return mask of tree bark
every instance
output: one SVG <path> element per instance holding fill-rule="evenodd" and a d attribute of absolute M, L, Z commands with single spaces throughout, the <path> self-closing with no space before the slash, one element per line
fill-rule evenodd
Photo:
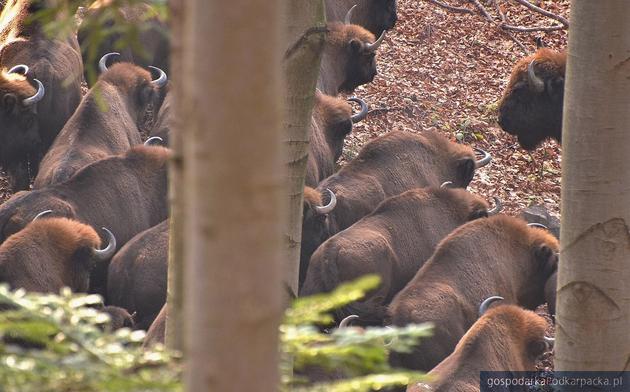
<path fill-rule="evenodd" d="M 571 28 L 569 34 L 568 62 L 566 78 L 563 127 L 562 219 L 561 232 L 562 248 L 558 283 L 555 370 L 600 370 L 617 371 L 626 370 L 629 364 L 630 340 L 628 329 L 630 322 L 630 207 L 630 161 L 627 156 L 630 143 L 630 104 L 628 98 L 630 87 L 630 9 L 626 0 L 572 0 L 571 5 Z"/>
<path fill-rule="evenodd" d="M 321 58 L 325 42 L 325 29 L 324 6 L 322 0 L 311 0 L 307 1 L 288 1 L 285 13 L 287 34 L 286 35 L 286 50 L 284 55 L 283 68 L 285 79 L 285 119 L 284 126 L 285 132 L 284 149 L 287 169 L 288 219 L 286 226 L 286 267 L 285 280 L 293 295 L 297 295 L 299 275 L 299 267 L 303 206 L 303 191 L 305 178 L 312 110 L 314 102 L 314 92 L 318 77 Z"/>
<path fill-rule="evenodd" d="M 184 199 L 184 304 L 186 364 L 184 382 L 186 391 L 272 391 L 278 389 L 278 330 L 282 309 L 282 237 L 285 207 L 282 198 L 285 173 L 282 166 L 281 57 L 284 49 L 281 23 L 282 9 L 280 0 L 241 0 L 223 1 L 189 0 L 182 3 L 183 19 L 186 23 L 183 30 L 183 47 L 182 92 L 185 99 L 181 112 L 184 180 L 180 189 Z"/>

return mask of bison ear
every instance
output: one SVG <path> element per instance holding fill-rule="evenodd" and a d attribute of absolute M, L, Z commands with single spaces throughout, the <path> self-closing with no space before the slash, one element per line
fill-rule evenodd
<path fill-rule="evenodd" d="M 466 188 L 472 180 L 474 175 L 476 164 L 475 160 L 471 158 L 466 158 L 464 159 L 460 159 L 457 164 L 457 177 L 462 187 Z"/>
<path fill-rule="evenodd" d="M 355 38 L 353 39 L 351 39 L 349 43 L 351 50 L 355 53 L 359 53 L 361 50 L 363 46 L 363 43 L 359 40 Z"/>
<path fill-rule="evenodd" d="M 537 340 L 530 342 L 528 345 L 528 352 L 532 359 L 535 359 L 539 357 L 547 351 L 547 345 L 544 340 Z"/>
<path fill-rule="evenodd" d="M 482 218 L 486 218 L 488 217 L 488 213 L 486 209 L 478 209 L 478 210 L 471 211 L 473 212 L 469 215 L 469 219 L 467 220 L 471 221 Z"/>
<path fill-rule="evenodd" d="M 535 249 L 535 256 L 541 267 L 543 271 L 544 276 L 549 277 L 557 268 L 557 256 L 554 250 L 552 250 L 549 246 L 545 245 L 541 245 Z"/>
<path fill-rule="evenodd" d="M 5 113 L 13 115 L 17 114 L 18 108 L 17 98 L 14 94 L 8 93 L 10 94 L 5 94 L 2 99 L 2 106 Z"/>

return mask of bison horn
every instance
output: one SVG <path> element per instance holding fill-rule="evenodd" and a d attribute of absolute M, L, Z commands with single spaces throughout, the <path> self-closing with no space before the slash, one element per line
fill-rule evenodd
<path fill-rule="evenodd" d="M 120 56 L 120 53 L 116 52 L 112 52 L 104 55 L 100 59 L 98 64 L 100 73 L 104 73 L 108 70 L 107 65 L 107 63 L 110 57 L 115 56 Z"/>
<path fill-rule="evenodd" d="M 108 240 L 108 245 L 103 249 L 93 249 L 93 254 L 97 260 L 104 261 L 110 259 L 114 254 L 116 250 L 116 246 L 117 246 L 115 237 L 111 231 L 104 227 L 101 229 L 107 234 Z"/>
<path fill-rule="evenodd" d="M 542 228 L 543 229 L 548 230 L 548 227 L 540 223 L 532 222 L 533 223 L 528 223 L 527 226 L 532 227 Z"/>
<path fill-rule="evenodd" d="M 149 138 L 144 142 L 144 146 L 159 145 L 163 145 L 164 139 L 158 136 L 154 136 Z"/>
<path fill-rule="evenodd" d="M 25 75 L 29 72 L 29 68 L 27 65 L 21 64 L 20 65 L 16 65 L 9 69 L 8 73 L 11 74 L 17 73 L 18 74 Z"/>
<path fill-rule="evenodd" d="M 349 327 L 347 326 L 354 320 L 359 318 L 359 316 L 357 315 L 350 315 L 346 317 L 340 322 L 338 329 Z"/>
<path fill-rule="evenodd" d="M 159 88 L 163 87 L 167 84 L 168 80 L 166 73 L 161 69 L 157 67 L 151 66 L 149 66 L 149 68 L 157 72 L 158 72 L 159 76 L 158 78 L 152 81 L 152 84 Z"/>
<path fill-rule="evenodd" d="M 536 75 L 534 68 L 534 64 L 535 60 L 532 60 L 529 64 L 527 69 L 528 75 L 528 84 L 531 90 L 537 93 L 542 93 L 545 88 L 545 83 L 541 78 Z"/>
<path fill-rule="evenodd" d="M 547 346 L 547 351 L 551 351 L 553 349 L 555 342 L 555 338 L 550 338 L 545 336 L 544 339 L 545 343 Z"/>
<path fill-rule="evenodd" d="M 48 209 L 50 210 L 45 210 L 37 214 L 32 220 L 32 222 L 35 221 L 40 218 L 53 212 L 53 210 L 52 210 Z"/>
<path fill-rule="evenodd" d="M 365 119 L 368 113 L 368 107 L 367 103 L 363 100 L 357 97 L 350 97 L 347 101 L 355 102 L 359 104 L 361 109 L 359 113 L 352 116 L 351 115 L 351 120 L 353 124 L 355 124 Z"/>
<path fill-rule="evenodd" d="M 355 4 L 348 10 L 345 16 L 344 21 L 345 24 L 351 24 L 352 14 L 354 10 L 357 6 L 357 4 Z"/>
<path fill-rule="evenodd" d="M 323 215 L 327 214 L 331 212 L 332 212 L 336 205 L 337 201 L 336 195 L 330 189 L 326 189 L 330 196 L 330 200 L 328 204 L 325 206 L 316 206 L 315 209 L 318 214 Z"/>
<path fill-rule="evenodd" d="M 493 197 L 493 198 L 495 202 L 495 207 L 490 210 L 487 211 L 488 215 L 490 216 L 498 214 L 502 209 L 502 204 L 501 200 L 497 197 Z"/>
<path fill-rule="evenodd" d="M 445 188 L 445 187 L 447 188 L 454 184 L 453 183 L 452 181 L 447 181 L 443 183 L 440 186 L 440 188 Z"/>
<path fill-rule="evenodd" d="M 383 31 L 380 36 L 373 44 L 367 43 L 366 45 L 366 49 L 370 51 L 375 51 L 379 48 L 383 41 L 386 35 L 386 31 Z"/>
<path fill-rule="evenodd" d="M 24 106 L 30 106 L 40 101 L 44 98 L 45 93 L 45 89 L 41 81 L 37 79 L 33 79 L 37 85 L 38 87 L 36 94 L 31 97 L 27 98 L 22 101 Z"/>
<path fill-rule="evenodd" d="M 504 300 L 504 298 L 500 296 L 491 296 L 483 301 L 480 306 L 479 309 L 479 317 L 481 317 L 488 309 L 493 302 L 501 300 Z"/>
<path fill-rule="evenodd" d="M 483 158 L 480 159 L 476 161 L 476 168 L 480 168 L 489 164 L 492 159 L 492 156 L 488 152 L 476 147 L 473 149 L 483 155 Z"/>

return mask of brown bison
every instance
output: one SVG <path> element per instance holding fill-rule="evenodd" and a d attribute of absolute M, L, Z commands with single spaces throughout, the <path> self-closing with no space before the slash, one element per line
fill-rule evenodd
<path fill-rule="evenodd" d="M 43 8 L 42 2 L 25 0 L 10 0 L 0 15 L 0 125 L 0 164 L 8 173 L 11 186 L 14 191 L 28 189 L 31 180 L 37 173 L 39 163 L 53 141 L 81 100 L 82 61 L 78 49 L 77 37 L 61 38 L 50 38 L 37 21 L 31 21 L 32 14 Z"/>
<path fill-rule="evenodd" d="M 170 40 L 170 33 L 166 22 L 148 2 L 138 2 L 132 5 L 112 5 L 113 0 L 97 0 L 87 9 L 80 12 L 82 20 L 78 30 L 78 40 L 83 50 L 85 69 L 85 79 L 89 81 L 88 75 L 96 71 L 97 60 L 106 54 L 112 52 L 119 51 L 122 61 L 137 64 L 143 67 L 147 67 L 152 65 L 168 72 L 169 68 Z M 127 40 L 119 30 L 118 21 L 137 25 L 137 35 Z M 88 58 L 90 45 L 98 44 L 93 58 Z M 105 31 L 107 33 L 102 40 Z"/>
<path fill-rule="evenodd" d="M 118 252 L 111 261 L 108 272 L 107 297 L 109 304 L 122 307 L 135 314 L 136 326 L 141 329 L 148 329 L 164 304 L 166 299 L 168 261 L 169 222 L 165 221 L 136 235 Z"/>
<path fill-rule="evenodd" d="M 330 22 L 340 22 L 353 23 L 362 26 L 371 32 L 376 36 L 380 36 L 382 32 L 393 28 L 397 20 L 396 0 L 326 0 L 325 4 L 327 21 Z"/>
<path fill-rule="evenodd" d="M 536 360 L 545 352 L 550 349 L 551 339 L 545 337 L 546 321 L 541 317 L 532 312 L 513 305 L 501 305 L 490 310 L 477 320 L 461 339 L 452 353 L 428 374 L 433 377 L 434 381 L 428 384 L 422 383 L 410 385 L 406 392 L 467 392 L 480 391 L 480 371 L 509 372 L 515 372 L 536 371 Z"/>
<path fill-rule="evenodd" d="M 157 343 L 164 344 L 165 340 L 166 324 L 166 319 L 168 316 L 168 305 L 166 302 L 162 307 L 159 313 L 153 322 L 150 326 L 148 330 L 143 343 L 143 347 L 148 347 Z"/>
<path fill-rule="evenodd" d="M 502 129 L 508 133 L 517 136 L 519 143 L 524 149 L 533 150 L 545 139 L 552 138 L 561 143 L 564 84 L 566 61 L 566 52 L 558 52 L 545 48 L 541 48 L 534 54 L 520 60 L 513 69 L 510 79 L 499 105 L 499 111 L 498 122 Z"/>
<path fill-rule="evenodd" d="M 303 225 L 301 267 L 307 264 L 311 254 L 322 243 L 321 238 L 325 239 L 349 227 L 364 216 L 372 212 L 383 200 L 411 189 L 432 186 L 438 186 L 447 181 L 451 181 L 454 187 L 466 187 L 472 179 L 476 168 L 489 164 L 491 156 L 483 151 L 484 157 L 477 162 L 472 148 L 451 142 L 437 132 L 427 131 L 420 134 L 395 131 L 374 139 L 361 150 L 357 157 L 343 167 L 340 171 L 321 182 L 314 193 L 320 200 L 313 197 L 310 204 L 305 202 L 305 209 L 312 213 L 304 214 Z M 323 205 L 327 208 L 309 208 Z M 323 194 L 325 198 L 324 203 L 320 202 Z"/>
<path fill-rule="evenodd" d="M 391 358 L 394 365 L 429 371 L 451 353 L 460 339 L 477 319 L 479 304 L 486 298 L 496 293 L 505 298 L 507 302 L 533 309 L 545 302 L 544 287 L 549 278 L 557 268 L 558 241 L 545 230 L 529 227 L 520 219 L 500 215 L 491 218 L 472 221 L 455 230 L 439 244 L 435 252 L 409 283 L 393 300 L 388 310 L 393 324 L 399 326 L 417 323 L 430 322 L 435 325 L 434 336 L 427 338 L 409 354 L 393 353 Z"/>
<path fill-rule="evenodd" d="M 386 315 L 386 307 L 397 293 L 411 280 L 426 260 L 430 258 L 439 241 L 461 225 L 469 221 L 497 213 L 500 205 L 489 211 L 487 203 L 481 198 L 462 189 L 433 188 L 411 190 L 384 200 L 373 212 L 346 229 L 333 236 L 321 245 L 312 256 L 309 263 L 305 281 L 300 294 L 306 296 L 333 290 L 341 283 L 353 280 L 367 274 L 378 274 L 381 279 L 381 286 L 361 300 L 336 311 L 339 320 L 351 314 L 359 315 L 358 322 L 363 325 L 381 325 Z"/>
<path fill-rule="evenodd" d="M 168 92 L 162 104 L 158 113 L 157 118 L 149 134 L 150 137 L 156 137 L 160 139 L 163 146 L 169 146 L 170 134 L 175 120 L 174 115 L 173 101 L 174 97 L 172 92 Z"/>
<path fill-rule="evenodd" d="M 66 286 L 75 291 L 84 292 L 88 290 L 90 275 L 97 265 L 105 262 L 112 257 L 116 249 L 116 240 L 111 231 L 103 228 L 107 238 L 107 245 L 101 250 L 101 239 L 92 227 L 66 218 L 51 218 L 49 219 L 38 219 L 27 225 L 24 229 L 8 238 L 0 247 L 0 281 L 9 284 L 12 289 L 23 288 L 30 291 L 58 293 L 61 288 Z"/>
<path fill-rule="evenodd" d="M 321 62 L 320 71 L 317 87 L 325 94 L 335 96 L 340 92 L 352 92 L 359 86 L 371 82 L 377 74 L 376 59 L 376 51 L 382 43 L 385 36 L 385 32 L 376 40 L 374 35 L 360 26 L 334 22 L 328 24 L 328 32 Z"/>
<path fill-rule="evenodd" d="M 135 325 L 134 316 L 130 314 L 127 310 L 119 307 L 113 306 L 105 306 L 98 310 L 110 316 L 110 321 L 106 324 L 107 329 L 112 330 L 116 330 L 121 328 L 125 328 L 134 329 Z"/>
<path fill-rule="evenodd" d="M 354 116 L 350 106 L 344 99 L 328 96 L 316 91 L 309 141 L 309 154 L 307 164 L 305 183 L 307 186 L 316 187 L 319 182 L 333 174 L 335 170 L 335 163 L 341 156 L 345 137 L 351 132 L 353 123 L 357 123 L 366 117 L 368 109 L 367 104 L 361 99 L 354 97 L 349 98 L 349 101 L 360 103 L 361 111 Z"/>
<path fill-rule="evenodd" d="M 35 189 L 65 181 L 83 167 L 100 159 L 126 152 L 133 146 L 142 143 L 140 131 L 144 126 L 148 117 L 147 113 L 158 111 L 166 93 L 167 75 L 161 70 L 152 66 L 158 77 L 153 81 L 149 71 L 128 63 L 117 63 L 109 69 L 105 68 L 99 80 L 83 99 L 76 111 L 66 124 L 41 162 L 39 172 L 34 183 Z M 104 57 L 103 64 L 108 58 Z"/>
<path fill-rule="evenodd" d="M 166 219 L 168 214 L 167 185 L 167 164 L 170 151 L 161 147 L 136 146 L 125 154 L 104 159 L 87 166 L 82 169 L 66 182 L 35 190 L 19 192 L 0 206 L 0 243 L 5 241 L 9 236 L 23 229 L 40 212 L 50 210 L 46 218 L 53 216 L 62 216 L 77 220 L 95 227 L 107 227 L 114 233 L 121 247 L 138 233 L 156 225 Z M 104 293 L 107 262 L 95 271 L 91 286 L 93 292 Z"/>

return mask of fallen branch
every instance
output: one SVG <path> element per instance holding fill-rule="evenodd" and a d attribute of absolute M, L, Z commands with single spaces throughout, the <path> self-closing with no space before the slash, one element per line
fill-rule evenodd
<path fill-rule="evenodd" d="M 506 24 L 502 24 L 500 27 L 505 30 L 510 30 L 520 32 L 531 32 L 542 31 L 547 32 L 551 31 L 562 30 L 566 27 L 562 25 L 544 26 L 526 27 L 519 26 L 515 26 Z"/>
<path fill-rule="evenodd" d="M 526 0 L 512 0 L 530 9 L 557 21 L 561 23 L 567 28 L 569 27 L 569 21 L 565 18 L 561 16 L 554 14 L 535 5 Z"/>
<path fill-rule="evenodd" d="M 499 15 L 502 22 L 505 23 L 506 21 L 506 17 L 501 8 L 499 4 L 499 0 L 492 0 Z"/>
<path fill-rule="evenodd" d="M 463 13 L 472 14 L 473 12 L 472 10 L 465 8 L 458 7 L 452 6 L 441 1 L 437 0 L 427 0 L 430 2 L 441 7 L 449 10 L 456 13 Z"/>
<path fill-rule="evenodd" d="M 475 5 L 475 6 L 479 11 L 487 20 L 492 22 L 493 20 L 492 16 L 488 13 L 484 6 L 477 0 L 468 0 Z"/>

